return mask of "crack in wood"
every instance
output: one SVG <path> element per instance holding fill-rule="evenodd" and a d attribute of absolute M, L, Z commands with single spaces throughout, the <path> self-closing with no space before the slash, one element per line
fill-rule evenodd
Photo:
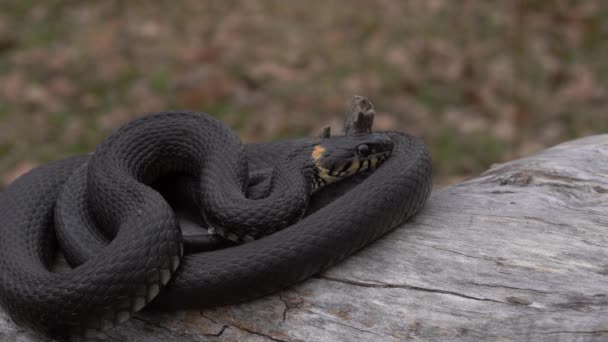
<path fill-rule="evenodd" d="M 233 327 L 241 330 L 254 335 L 258 336 L 277 342 L 294 342 L 290 340 L 285 340 L 274 337 L 274 336 L 263 333 L 250 329 L 246 328 L 236 325 L 229 325 L 229 327 Z"/>
<path fill-rule="evenodd" d="M 207 336 L 211 336 L 218 337 L 222 336 L 222 335 L 225 331 L 225 330 L 229 328 L 229 326 L 227 325 L 223 325 L 220 331 L 216 334 L 208 333 L 203 335 Z"/>
<path fill-rule="evenodd" d="M 287 313 L 291 308 L 288 304 L 288 302 L 283 297 L 282 293 L 279 294 L 279 299 L 284 303 L 285 307 L 282 314 L 282 323 L 286 323 L 285 322 L 287 318 Z"/>
<path fill-rule="evenodd" d="M 487 284 L 475 282 L 469 282 L 469 284 L 486 287 L 498 288 L 502 288 L 516 290 L 527 291 L 548 295 L 553 293 L 549 292 L 548 292 L 536 289 L 527 288 L 523 288 L 517 287 L 498 284 Z"/>
<path fill-rule="evenodd" d="M 287 318 L 287 314 L 289 310 L 300 308 L 302 305 L 302 301 L 300 298 L 297 302 L 291 301 L 287 298 L 284 297 L 284 292 L 280 292 L 279 294 L 279 298 L 283 303 L 285 307 L 282 314 L 282 323 L 286 323 L 285 322 Z"/>
<path fill-rule="evenodd" d="M 420 244 L 418 245 L 428 247 L 433 249 L 442 251 L 459 255 L 466 257 L 471 258 L 478 260 L 489 261 L 494 261 L 493 259 L 485 257 L 478 257 L 447 249 L 445 249 L 435 246 L 431 246 Z"/>
<path fill-rule="evenodd" d="M 234 328 L 239 329 L 248 333 L 267 338 L 273 341 L 284 342 L 291 342 L 289 341 L 282 340 L 270 335 L 269 335 L 240 326 L 233 323 L 228 324 L 224 322 L 220 322 L 212 318 L 205 314 L 201 310 L 200 314 L 202 317 L 210 321 L 215 324 L 222 324 L 222 328 L 219 333 L 215 334 L 205 334 L 205 336 L 210 336 L 219 337 L 229 328 Z"/>
<path fill-rule="evenodd" d="M 309 309 L 304 309 L 304 311 L 308 312 L 308 313 L 322 317 L 328 320 L 329 322 L 355 330 L 360 332 L 367 333 L 380 337 L 387 337 L 385 336 L 375 332 L 360 328 L 341 322 L 335 320 L 335 317 L 316 312 Z M 395 336 L 390 335 L 393 337 Z"/>
<path fill-rule="evenodd" d="M 314 277 L 318 279 L 323 279 L 329 281 L 342 283 L 350 285 L 371 288 L 394 289 L 402 289 L 420 291 L 425 292 L 442 294 L 455 296 L 467 299 L 482 301 L 493 302 L 507 305 L 511 305 L 511 303 L 499 301 L 494 299 L 477 297 L 467 295 L 453 291 L 444 290 L 438 289 L 434 289 L 410 285 L 400 284 L 391 284 L 379 282 L 375 283 L 371 283 L 363 282 L 347 279 L 343 279 L 325 276 Z"/>
<path fill-rule="evenodd" d="M 156 322 L 148 320 L 144 318 L 143 318 L 135 316 L 131 318 L 134 320 L 139 321 L 143 323 L 143 324 L 150 325 L 154 327 L 158 328 L 172 335 L 180 337 L 189 337 L 189 336 L 182 333 L 177 332 L 167 327 L 162 325 L 160 322 Z"/>
<path fill-rule="evenodd" d="M 520 334 L 523 335 L 542 335 L 563 334 L 603 334 L 608 334 L 608 330 L 592 330 L 590 331 L 557 331 L 539 332 L 524 334 Z"/>
<path fill-rule="evenodd" d="M 219 337 L 224 333 L 227 328 L 229 328 L 229 325 L 222 323 L 219 322 L 212 318 L 208 316 L 201 310 L 202 311 L 199 311 L 200 316 L 206 319 L 215 324 L 221 324 L 222 326 L 219 332 L 217 333 L 206 333 L 203 335 L 208 336 Z"/>

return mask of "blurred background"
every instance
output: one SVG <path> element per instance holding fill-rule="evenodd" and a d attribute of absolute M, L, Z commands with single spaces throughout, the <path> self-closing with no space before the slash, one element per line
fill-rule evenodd
<path fill-rule="evenodd" d="M 407 131 L 422 137 L 432 150 L 435 166 L 435 184 L 440 187 L 478 174 L 492 164 L 529 154 L 569 139 L 608 131 L 608 4 L 602 0 L 568 1 L 549 0 L 511 1 L 466 0 L 350 1 L 140 1 L 0 0 L 0 187 L 35 165 L 69 155 L 88 152 L 117 126 L 149 112 L 171 109 L 186 109 L 208 112 L 230 124 L 246 143 L 305 136 L 330 123 L 335 130 L 341 127 L 349 99 L 356 93 L 368 97 L 375 104 L 377 112 L 375 128 Z"/>

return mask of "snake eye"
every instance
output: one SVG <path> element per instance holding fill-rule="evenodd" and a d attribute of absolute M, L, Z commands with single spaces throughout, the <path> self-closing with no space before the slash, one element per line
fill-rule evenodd
<path fill-rule="evenodd" d="M 367 144 L 362 144 L 358 146 L 358 153 L 360 156 L 365 158 L 366 157 L 370 155 L 370 150 Z"/>

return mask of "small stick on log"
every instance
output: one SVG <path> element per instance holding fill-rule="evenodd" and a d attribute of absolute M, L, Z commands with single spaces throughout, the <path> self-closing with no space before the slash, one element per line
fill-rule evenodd
<path fill-rule="evenodd" d="M 351 101 L 344 128 L 344 134 L 349 135 L 359 133 L 371 133 L 375 114 L 374 107 L 371 101 L 364 97 L 355 95 Z"/>
<path fill-rule="evenodd" d="M 320 131 L 318 135 L 319 138 L 330 138 L 331 136 L 331 127 L 329 126 L 324 126 Z"/>

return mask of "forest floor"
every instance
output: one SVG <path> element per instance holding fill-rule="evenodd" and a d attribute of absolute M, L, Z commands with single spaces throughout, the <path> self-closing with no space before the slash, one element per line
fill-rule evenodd
<path fill-rule="evenodd" d="M 340 128 L 350 97 L 356 93 L 367 97 L 377 105 L 376 129 L 404 130 L 422 137 L 433 151 L 436 184 L 443 186 L 481 172 L 491 164 L 526 155 L 568 139 L 608 131 L 608 8 L 602 0 L 576 1 L 459 1 L 439 0 L 326 2 L 321 0 L 297 1 L 133 1 L 5 0 L 0 3 L 0 186 L 11 181 L 15 176 L 37 164 L 65 156 L 90 151 L 114 128 L 145 113 L 170 109 L 185 109 L 207 112 L 220 118 L 237 130 L 245 143 L 310 135 L 324 125 Z"/>

